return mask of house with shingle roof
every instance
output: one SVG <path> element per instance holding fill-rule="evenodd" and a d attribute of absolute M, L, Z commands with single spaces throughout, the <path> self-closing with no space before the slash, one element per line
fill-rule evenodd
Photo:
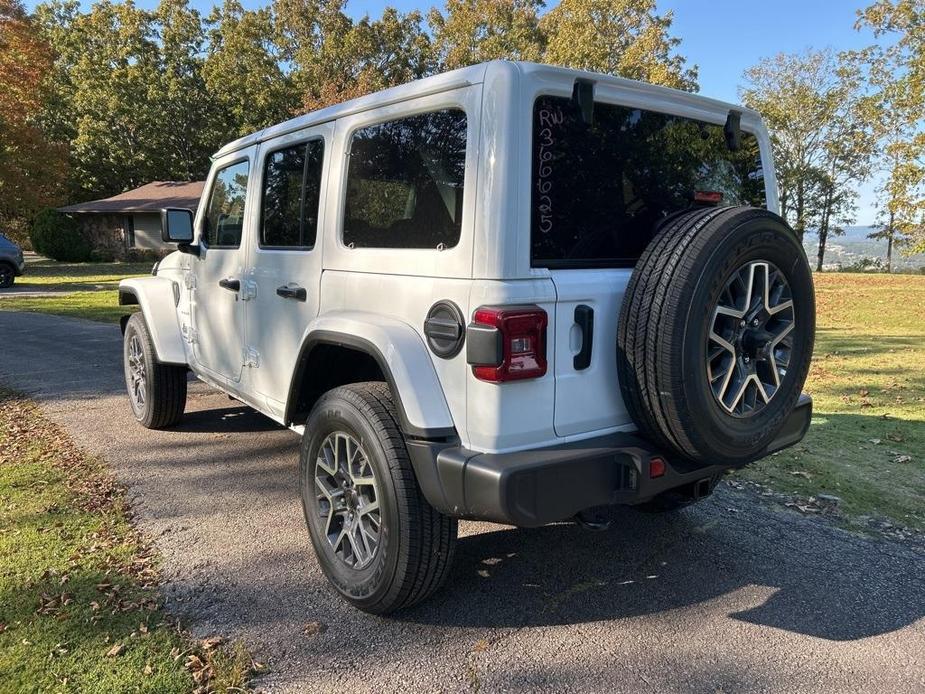
<path fill-rule="evenodd" d="M 205 181 L 182 182 L 168 181 L 155 181 L 111 197 L 62 207 L 59 211 L 75 217 L 81 225 L 81 230 L 96 250 L 120 259 L 135 252 L 151 251 L 161 253 L 173 249 L 161 240 L 161 210 L 165 208 L 186 208 L 196 212 Z"/>

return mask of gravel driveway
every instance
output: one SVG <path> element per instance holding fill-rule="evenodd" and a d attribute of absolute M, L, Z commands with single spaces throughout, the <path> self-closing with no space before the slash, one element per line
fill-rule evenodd
<path fill-rule="evenodd" d="M 120 334 L 117 327 L 43 315 L 0 311 L 0 382 L 29 393 L 88 450 L 105 456 L 128 491 L 142 529 L 155 539 L 164 557 L 168 609 L 186 620 L 195 634 L 241 638 L 271 669 L 258 685 L 271 691 L 479 691 L 532 690 L 630 692 L 679 691 L 922 692 L 925 681 L 925 557 L 907 546 L 860 538 L 726 487 L 696 507 L 670 517 L 621 512 L 610 531 L 596 534 L 566 524 L 525 531 L 491 524 L 462 523 L 458 556 L 447 587 L 427 604 L 389 619 L 368 616 L 349 608 L 330 593 L 310 548 L 297 495 L 297 437 L 271 421 L 199 384 L 192 389 L 183 425 L 166 432 L 149 432 L 133 422 L 122 390 Z M 312 621 L 324 625 L 322 633 L 303 633 Z"/>

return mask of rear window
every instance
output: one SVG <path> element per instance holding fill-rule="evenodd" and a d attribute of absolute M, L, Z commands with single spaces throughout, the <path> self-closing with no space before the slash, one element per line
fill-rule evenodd
<path fill-rule="evenodd" d="M 349 155 L 343 241 L 350 247 L 408 248 L 449 248 L 455 246 L 460 238 L 466 155 L 466 116 L 462 110 L 446 109 L 373 125 L 359 130 L 353 136 Z"/>
<path fill-rule="evenodd" d="M 739 149 L 733 152 L 727 147 L 723 126 L 651 111 L 595 102 L 593 124 L 585 125 L 571 99 L 543 95 L 534 105 L 531 244 L 532 266 L 555 268 L 632 266 L 652 238 L 658 222 L 673 213 L 693 205 L 695 193 L 721 193 L 721 205 L 767 206 L 758 142 L 752 134 L 743 132 Z"/>

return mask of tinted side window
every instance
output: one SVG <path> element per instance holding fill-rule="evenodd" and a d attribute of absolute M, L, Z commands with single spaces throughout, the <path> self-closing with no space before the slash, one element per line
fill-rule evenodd
<path fill-rule="evenodd" d="M 261 246 L 272 247 L 312 247 L 316 239 L 324 144 L 322 140 L 313 140 L 269 153 L 265 163 L 262 209 Z"/>
<path fill-rule="evenodd" d="M 348 246 L 359 247 L 421 248 L 454 247 L 460 236 L 466 147 L 466 115 L 460 109 L 446 109 L 379 124 L 358 130 L 353 136 L 349 158 L 343 239 Z"/>
<path fill-rule="evenodd" d="M 217 247 L 235 248 L 240 245 L 243 228 L 249 165 L 247 161 L 242 161 L 230 165 L 220 170 L 214 181 L 205 220 L 205 241 L 208 246 Z"/>
<path fill-rule="evenodd" d="M 593 124 L 584 124 L 570 99 L 543 95 L 535 101 L 533 125 L 532 265 L 543 267 L 582 267 L 632 265 L 649 243 L 659 222 L 669 215 L 697 204 L 698 195 L 719 196 L 722 205 L 766 206 L 765 188 L 758 142 L 753 134 L 743 132 L 741 146 L 733 152 L 727 147 L 722 125 L 652 111 L 595 102 Z"/>

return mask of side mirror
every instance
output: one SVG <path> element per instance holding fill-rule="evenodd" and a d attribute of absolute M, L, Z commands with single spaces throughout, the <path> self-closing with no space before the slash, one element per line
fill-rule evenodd
<path fill-rule="evenodd" d="M 190 244 L 193 239 L 193 214 L 189 209 L 172 208 L 161 210 L 162 240 L 169 243 Z"/>

